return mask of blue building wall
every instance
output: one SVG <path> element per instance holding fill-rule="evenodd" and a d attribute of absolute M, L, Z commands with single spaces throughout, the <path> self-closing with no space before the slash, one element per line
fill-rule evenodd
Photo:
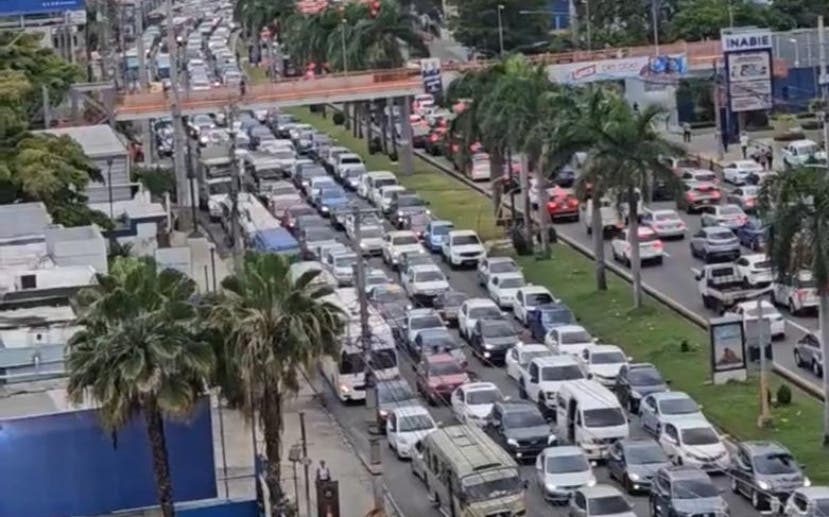
<path fill-rule="evenodd" d="M 206 504 L 182 505 L 176 507 L 176 514 L 181 517 L 258 517 L 258 507 L 256 501 L 252 500 L 248 501 L 233 501 L 211 502 Z"/>
<path fill-rule="evenodd" d="M 551 27 L 554 29 L 564 29 L 569 28 L 570 22 L 570 0 L 549 0 L 549 6 L 551 13 Z"/>
<path fill-rule="evenodd" d="M 142 416 L 133 420 L 114 436 L 102 430 L 96 411 L 78 411 L 0 421 L 0 517 L 58 517 L 98 515 L 124 509 L 155 506 L 157 502 L 150 450 Z M 175 501 L 187 501 L 216 498 L 216 489 L 211 420 L 209 399 L 199 401 L 189 421 L 164 421 Z"/>
<path fill-rule="evenodd" d="M 804 67 L 800 68 L 789 68 L 786 78 L 775 78 L 773 85 L 775 108 L 780 111 L 798 112 L 807 110 L 810 100 L 820 96 L 817 81 L 819 71 L 817 67 Z"/>

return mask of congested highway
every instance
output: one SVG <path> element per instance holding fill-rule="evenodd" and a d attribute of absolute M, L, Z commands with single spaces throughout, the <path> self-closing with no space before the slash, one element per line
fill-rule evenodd
<path fill-rule="evenodd" d="M 383 446 L 383 482 L 405 515 L 437 515 L 436 511 L 428 498 L 424 485 L 411 474 L 411 462 L 399 460 L 389 448 Z M 319 375 L 315 381 L 318 390 L 329 408 L 363 457 L 368 457 L 370 433 L 375 419 L 375 412 L 360 404 L 342 403 L 334 392 L 336 388 Z M 507 376 L 503 367 L 493 365 L 473 356 L 471 350 L 466 346 L 466 355 L 469 359 L 468 368 L 474 380 L 493 382 L 503 395 L 513 400 L 520 400 L 516 383 Z M 488 293 L 480 286 L 474 269 L 455 269 L 448 266 L 435 254 L 433 260 L 442 270 L 454 290 L 462 292 L 468 297 L 488 297 Z M 535 516 L 551 513 L 564 515 L 568 508 L 561 506 L 554 506 L 545 500 L 537 484 L 535 467 L 531 463 L 522 465 L 521 476 L 530 483 L 526 500 L 529 515 Z M 732 494 L 730 490 L 730 477 L 720 474 L 712 477 L 727 502 L 732 515 L 752 515 L 756 513 L 744 499 Z M 398 352 L 399 372 L 413 388 L 416 383 L 413 371 L 416 362 L 401 347 Z M 457 424 L 452 411 L 444 405 L 428 406 L 424 400 L 422 405 L 428 408 L 434 420 L 444 426 Z M 381 269 L 392 279 L 399 282 L 399 273 L 391 270 L 380 257 L 367 259 L 366 266 L 371 269 Z M 637 515 L 649 515 L 648 498 L 643 495 L 629 497 Z M 364 211 L 372 209 L 372 204 L 348 191 L 348 206 L 355 206 Z M 593 468 L 598 482 L 619 485 L 614 481 L 610 481 L 606 469 L 599 464 Z M 639 427 L 637 418 L 634 414 L 631 419 L 631 437 L 644 439 L 649 436 Z M 512 318 L 507 317 L 518 333 L 523 331 L 523 327 Z M 344 234 L 338 233 L 338 239 L 346 242 Z M 453 329 L 457 342 L 463 342 Z M 386 231 L 390 230 L 390 225 L 386 223 Z"/>

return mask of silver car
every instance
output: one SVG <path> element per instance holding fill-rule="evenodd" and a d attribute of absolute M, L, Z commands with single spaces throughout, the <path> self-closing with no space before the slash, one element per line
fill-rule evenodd
<path fill-rule="evenodd" d="M 730 229 L 735 230 L 747 224 L 748 218 L 742 208 L 734 204 L 727 204 L 721 205 L 707 206 L 702 208 L 701 224 L 703 227 L 716 226 L 724 226 Z"/>
<path fill-rule="evenodd" d="M 740 207 L 745 212 L 750 212 L 756 210 L 757 206 L 757 202 L 760 192 L 760 186 L 748 185 L 736 188 L 726 195 L 726 202 Z"/>
<path fill-rule="evenodd" d="M 788 500 L 783 513 L 786 517 L 817 517 L 829 515 L 829 487 L 823 486 L 817 486 L 813 487 L 806 487 L 796 490 Z"/>
<path fill-rule="evenodd" d="M 794 356 L 795 364 L 800 367 L 810 369 L 817 377 L 822 377 L 823 373 L 822 366 L 822 352 L 819 338 L 813 333 L 808 333 L 798 340 L 794 347 Z"/>
<path fill-rule="evenodd" d="M 803 473 L 799 465 L 789 451 L 779 443 L 771 441 L 748 441 L 739 443 L 734 454 L 732 453 L 733 463 L 729 473 L 734 491 L 750 499 L 754 508 L 761 511 L 778 512 L 795 490 L 802 487 L 811 485 L 810 481 Z"/>
<path fill-rule="evenodd" d="M 716 259 L 733 260 L 740 256 L 741 251 L 739 239 L 735 235 L 730 228 L 722 226 L 707 226 L 694 233 L 690 240 L 690 248 L 692 256 L 703 259 L 707 264 Z"/>

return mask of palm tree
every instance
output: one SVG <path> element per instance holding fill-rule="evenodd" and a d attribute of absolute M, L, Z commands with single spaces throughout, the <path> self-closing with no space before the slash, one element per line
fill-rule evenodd
<path fill-rule="evenodd" d="M 249 38 L 259 34 L 262 29 L 267 28 L 277 31 L 281 29 L 280 24 L 280 20 L 288 17 L 295 12 L 296 4 L 294 0 L 239 0 L 234 7 L 234 17 L 241 25 L 243 29 L 243 33 Z"/>
<path fill-rule="evenodd" d="M 762 218 L 769 223 L 767 251 L 777 278 L 785 280 L 805 270 L 811 271 L 814 277 L 819 300 L 819 321 L 822 362 L 824 400 L 829 401 L 829 333 L 829 177 L 812 168 L 799 168 L 775 177 L 767 182 L 761 190 L 759 207 Z M 829 402 L 824 404 L 823 441 L 824 446 L 829 445 Z"/>
<path fill-rule="evenodd" d="M 364 69 L 397 68 L 402 67 L 405 63 L 401 42 L 407 46 L 412 57 L 423 56 L 428 56 L 428 50 L 421 36 L 415 28 L 418 22 L 417 18 L 409 11 L 404 11 L 395 0 L 381 0 L 380 8 L 376 16 L 363 17 L 354 27 L 353 38 L 349 43 L 350 51 L 350 57 L 349 64 L 353 58 L 355 64 L 354 69 Z"/>
<path fill-rule="evenodd" d="M 292 283 L 289 277 L 290 260 L 279 255 L 247 253 L 240 273 L 223 280 L 224 290 L 207 310 L 209 327 L 223 337 L 226 349 L 222 357 L 228 363 L 221 368 L 227 383 L 222 390 L 238 393 L 238 385 L 243 387 L 243 409 L 252 417 L 257 410 L 263 427 L 267 459 L 266 480 L 274 508 L 281 504 L 281 457 L 282 407 L 284 396 L 297 392 L 302 368 L 307 370 L 320 356 L 338 354 L 338 338 L 343 328 L 340 310 L 323 298 L 332 292 L 330 288 L 316 286 L 313 281 L 319 272 L 308 272 Z"/>
<path fill-rule="evenodd" d="M 102 424 L 109 430 L 117 430 L 139 414 L 143 416 L 150 446 L 159 503 L 164 517 L 174 516 L 172 484 L 165 436 L 163 415 L 186 416 L 204 390 L 205 382 L 213 367 L 213 355 L 209 346 L 194 338 L 195 310 L 190 300 L 195 291 L 194 282 L 175 270 L 159 271 L 153 259 L 119 258 L 114 259 L 109 275 L 98 276 L 99 286 L 81 292 L 78 301 L 82 309 L 77 323 L 83 328 L 70 339 L 66 361 L 69 375 L 67 391 L 70 400 L 77 404 L 89 399 L 98 404 Z"/>
<path fill-rule="evenodd" d="M 633 301 L 636 308 L 641 306 L 642 296 L 641 265 L 639 255 L 639 217 L 638 204 L 652 181 L 659 180 L 673 184 L 677 179 L 664 159 L 667 156 L 683 156 L 683 148 L 665 139 L 655 127 L 656 121 L 666 113 L 663 107 L 651 105 L 640 111 L 635 111 L 621 98 L 615 96 L 605 119 L 595 129 L 594 155 L 604 166 L 596 172 L 605 188 L 619 195 L 628 204 L 627 219 L 629 226 L 630 259 L 633 282 Z"/>

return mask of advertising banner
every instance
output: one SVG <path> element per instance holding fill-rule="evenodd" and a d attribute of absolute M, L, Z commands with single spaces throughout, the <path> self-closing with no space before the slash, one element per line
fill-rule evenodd
<path fill-rule="evenodd" d="M 728 88 L 731 111 L 738 112 L 761 110 L 770 110 L 773 106 L 771 56 L 769 50 L 754 50 L 750 51 L 733 52 L 726 54 L 726 60 L 728 75 Z"/>
<path fill-rule="evenodd" d="M 665 83 L 687 74 L 687 60 L 684 54 L 664 55 L 614 59 L 553 65 L 547 66 L 547 74 L 550 81 L 555 83 L 576 85 L 599 81 L 623 80 L 637 77 L 647 81 Z"/>
<path fill-rule="evenodd" d="M 747 363 L 746 362 L 744 329 L 742 319 L 733 317 L 716 318 L 709 321 L 710 353 L 710 365 L 714 384 L 720 384 L 732 379 L 739 380 L 745 380 Z"/>
<path fill-rule="evenodd" d="M 428 58 L 420 60 L 421 75 L 425 92 L 435 95 L 439 94 L 442 90 L 443 86 L 442 80 L 440 59 L 436 58 Z"/>
<path fill-rule="evenodd" d="M 19 15 L 43 13 L 55 13 L 68 11 L 85 10 L 84 0 L 0 0 L 0 16 Z"/>

